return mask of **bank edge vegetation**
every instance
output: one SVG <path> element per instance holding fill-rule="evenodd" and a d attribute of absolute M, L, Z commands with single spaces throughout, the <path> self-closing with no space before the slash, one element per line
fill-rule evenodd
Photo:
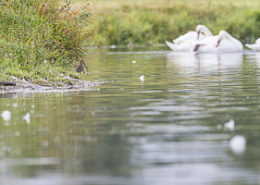
<path fill-rule="evenodd" d="M 43 81 L 55 81 L 61 73 L 63 77 L 70 73 L 73 74 L 74 70 L 73 66 L 82 58 L 86 52 L 86 43 L 89 33 L 87 27 L 87 20 L 90 14 L 82 8 L 77 10 L 71 10 L 72 5 L 70 1 L 48 0 L 0 0 L 0 79 L 9 79 L 16 78 L 30 80 L 36 83 Z"/>

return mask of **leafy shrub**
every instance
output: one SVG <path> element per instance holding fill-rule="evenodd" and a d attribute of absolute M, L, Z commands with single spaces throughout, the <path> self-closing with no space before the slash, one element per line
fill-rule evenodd
<path fill-rule="evenodd" d="M 86 9 L 80 10 L 71 10 L 72 5 L 71 2 L 67 1 L 63 3 L 58 0 L 2 0 L 0 4 L 0 69 L 3 73 L 5 67 L 14 67 L 26 71 L 35 71 L 37 74 L 37 68 L 40 67 L 43 62 L 47 62 L 53 65 L 58 66 L 69 67 L 86 53 L 86 42 L 89 35 L 87 24 L 87 20 L 90 14 Z"/>

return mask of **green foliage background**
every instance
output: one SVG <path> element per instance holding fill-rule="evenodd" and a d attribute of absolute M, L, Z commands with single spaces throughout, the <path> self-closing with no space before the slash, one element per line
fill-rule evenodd
<path fill-rule="evenodd" d="M 139 1 L 135 0 L 127 0 L 123 1 L 115 0 L 110 1 L 100 0 L 90 1 L 91 6 L 92 4 L 93 17 L 91 17 L 91 35 L 90 40 L 92 45 L 96 45 L 100 46 L 105 45 L 126 45 L 130 42 L 137 44 L 143 44 L 147 45 L 156 44 L 163 44 L 165 40 L 172 40 L 180 35 L 185 33 L 190 30 L 194 30 L 198 24 L 205 24 L 214 34 L 218 34 L 219 31 L 223 29 L 229 32 L 244 43 L 249 42 L 254 42 L 256 38 L 260 37 L 260 2 L 255 0 L 250 0 L 246 1 L 240 0 L 235 1 L 229 0 L 222 1 L 214 0 L 149 0 L 151 1 L 143 0 Z M 84 2 L 84 0 L 79 1 Z"/>

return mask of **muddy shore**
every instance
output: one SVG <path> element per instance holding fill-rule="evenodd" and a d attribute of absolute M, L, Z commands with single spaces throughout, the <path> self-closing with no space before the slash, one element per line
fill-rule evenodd
<path fill-rule="evenodd" d="M 21 93 L 26 92 L 38 92 L 42 91 L 46 92 L 51 91 L 73 90 L 87 90 L 93 87 L 100 85 L 100 82 L 94 81 L 90 81 L 75 79 L 70 79 L 71 82 L 73 82 L 69 84 L 64 82 L 60 82 L 59 85 L 56 85 L 52 83 L 41 85 L 32 83 L 28 81 L 23 80 L 19 81 L 15 81 L 16 85 L 14 86 L 1 86 L 0 84 L 0 94 L 12 93 L 16 93 L 21 92 Z"/>

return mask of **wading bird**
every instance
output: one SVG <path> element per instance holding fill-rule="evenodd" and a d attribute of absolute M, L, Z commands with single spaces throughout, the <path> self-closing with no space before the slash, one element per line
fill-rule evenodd
<path fill-rule="evenodd" d="M 84 60 L 81 60 L 79 65 L 75 68 L 76 72 L 84 72 L 84 69 L 85 67 L 88 73 L 88 69 L 86 65 Z"/>

